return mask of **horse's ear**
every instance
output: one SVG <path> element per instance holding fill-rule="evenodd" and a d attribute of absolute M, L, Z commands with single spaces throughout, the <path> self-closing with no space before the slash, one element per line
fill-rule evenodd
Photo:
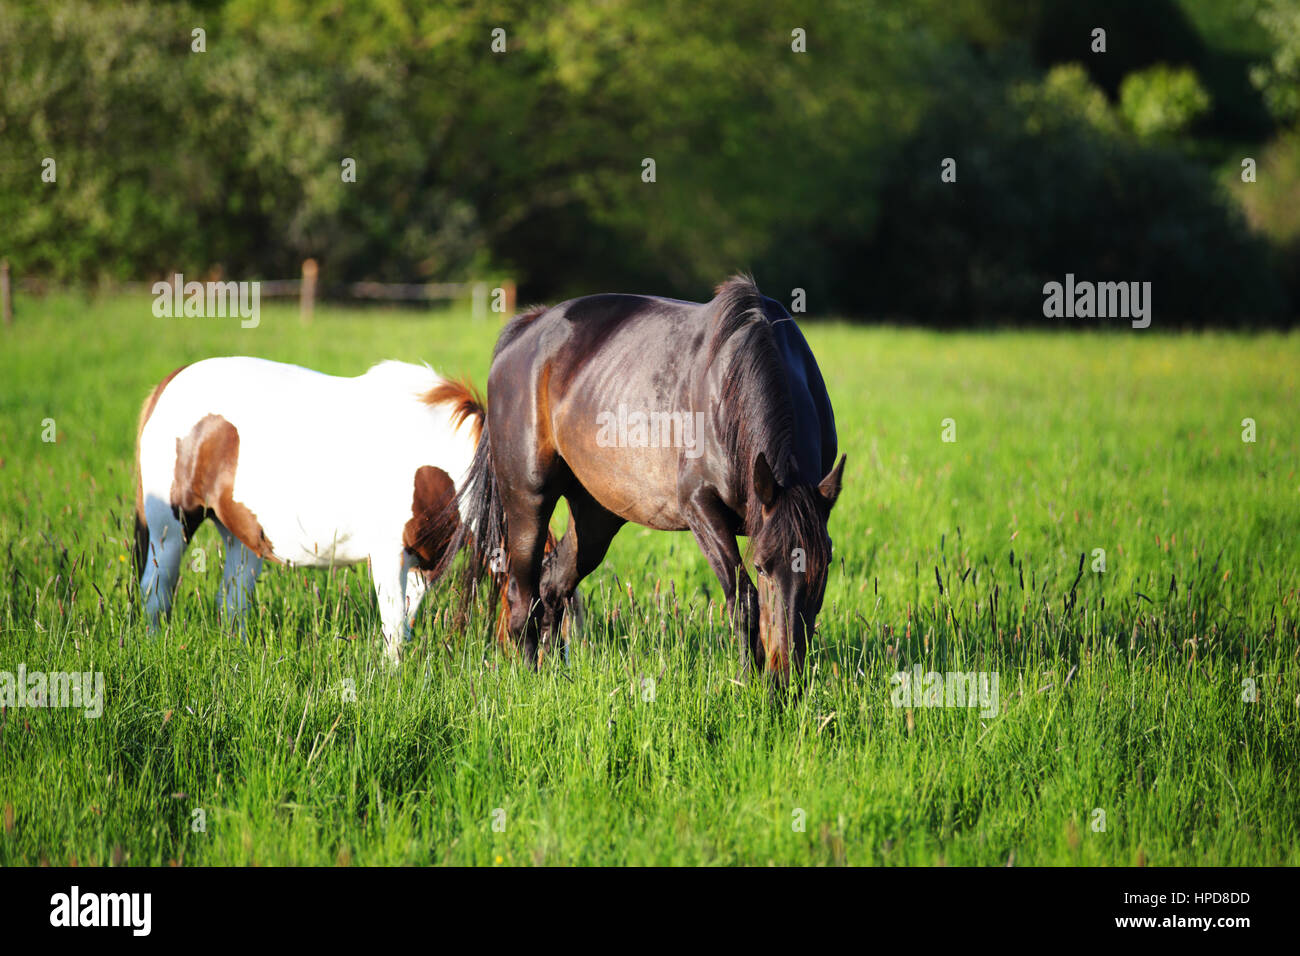
<path fill-rule="evenodd" d="M 842 489 L 843 471 L 847 457 L 845 453 L 840 459 L 838 463 L 819 484 L 818 490 L 825 502 L 828 512 L 835 503 Z"/>
<path fill-rule="evenodd" d="M 753 483 L 755 493 L 764 507 L 771 507 L 775 501 L 777 492 L 777 483 L 769 464 L 763 452 L 759 452 L 754 462 Z"/>

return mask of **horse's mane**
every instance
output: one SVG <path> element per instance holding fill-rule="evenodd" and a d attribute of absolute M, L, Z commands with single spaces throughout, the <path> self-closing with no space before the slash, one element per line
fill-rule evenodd
<path fill-rule="evenodd" d="M 793 452 L 793 409 L 787 374 L 758 288 L 751 277 L 738 274 L 720 285 L 711 304 L 713 328 L 708 345 L 706 362 L 711 366 L 729 343 L 734 342 L 723 383 L 722 403 L 723 437 L 728 449 L 733 451 L 742 470 L 742 486 L 751 490 L 753 462 L 760 452 L 764 454 L 778 483 L 784 488 L 793 484 L 797 473 Z"/>
<path fill-rule="evenodd" d="M 818 489 L 798 484 L 793 437 L 794 413 L 789 380 L 761 293 L 750 275 L 736 275 L 719 285 L 709 306 L 713 325 L 706 360 L 711 366 L 730 342 L 734 341 L 723 382 L 721 409 L 724 442 L 740 470 L 733 477 L 747 491 L 747 500 L 754 501 L 753 469 L 758 453 L 763 453 L 782 492 L 781 504 L 765 519 L 784 541 L 797 540 L 804 549 L 809 573 L 828 568 L 830 554 L 825 545 L 824 518 L 817 502 Z M 759 508 L 747 508 L 746 534 L 753 535 L 762 522 Z"/>

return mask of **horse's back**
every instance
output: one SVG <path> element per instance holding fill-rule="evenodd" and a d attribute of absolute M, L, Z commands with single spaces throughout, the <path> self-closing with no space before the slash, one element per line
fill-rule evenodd
<path fill-rule="evenodd" d="M 209 415 L 219 416 L 237 430 L 244 458 L 272 462 L 305 456 L 306 462 L 344 444 L 362 441 L 370 445 L 375 433 L 363 427 L 367 412 L 355 379 L 339 378 L 297 366 L 253 358 L 234 357 L 207 359 L 186 367 L 166 384 L 141 432 L 142 452 L 152 444 L 169 453 L 171 443 L 186 436 L 198 421 Z"/>
<path fill-rule="evenodd" d="M 173 504 L 184 495 L 190 468 L 226 468 L 233 476 L 233 497 L 256 515 L 278 558 L 303 564 L 332 560 L 345 563 L 364 559 L 375 544 L 374 535 L 387 533 L 410 517 L 417 469 L 426 464 L 441 467 L 456 481 L 468 468 L 474 447 L 467 427 L 460 433 L 449 423 L 449 411 L 429 407 L 420 396 L 444 381 L 427 367 L 386 362 L 355 378 L 336 377 L 297 366 L 246 357 L 206 359 L 187 367 L 166 382 L 141 430 L 138 453 L 143 495 Z M 204 447 L 190 447 L 218 435 L 221 441 Z M 211 461 L 215 455 L 225 455 L 230 461 Z"/>
<path fill-rule="evenodd" d="M 564 449 L 585 436 L 565 433 L 564 418 L 579 427 L 626 402 L 633 411 L 707 411 L 690 402 L 691 380 L 707 372 L 700 360 L 719 329 L 715 301 L 703 303 L 647 295 L 608 293 L 581 297 L 521 316 L 501 335 L 488 386 L 494 402 L 503 397 L 512 407 L 499 409 L 497 415 L 518 421 L 541 406 L 542 392 L 560 411 L 556 435 L 544 434 L 550 422 L 539 421 L 545 443 Z M 790 387 L 795 423 L 794 434 L 800 479 L 814 485 L 833 467 L 838 448 L 833 412 L 821 371 L 797 323 L 779 302 L 759 295 Z M 621 455 L 629 468 L 658 470 L 649 451 Z"/>
<path fill-rule="evenodd" d="M 685 319 L 704 320 L 704 304 L 662 297 L 622 293 L 601 293 L 570 299 L 548 308 L 538 308 L 517 316 L 503 331 L 499 338 L 494 358 L 509 350 L 518 343 L 519 349 L 534 352 L 543 341 L 574 340 L 582 341 L 596 339 L 603 342 L 624 328 L 630 321 L 641 322 L 664 320 L 679 323 Z"/>

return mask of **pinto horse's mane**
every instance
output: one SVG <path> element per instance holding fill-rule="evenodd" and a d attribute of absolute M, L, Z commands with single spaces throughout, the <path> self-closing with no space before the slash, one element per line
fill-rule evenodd
<path fill-rule="evenodd" d="M 798 541 L 805 553 L 810 574 L 828 568 L 830 555 L 826 546 L 825 519 L 817 500 L 818 490 L 798 483 L 798 471 L 794 454 L 794 412 L 788 376 L 761 293 L 750 275 L 736 275 L 718 286 L 711 304 L 713 327 L 708 346 L 707 361 L 710 366 L 734 340 L 723 385 L 721 408 L 724 444 L 735 461 L 737 485 L 746 489 L 748 502 L 757 501 L 753 484 L 755 458 L 762 452 L 783 494 L 777 506 L 765 519 L 759 507 L 747 507 L 745 532 L 752 537 L 765 522 L 784 541 Z"/>

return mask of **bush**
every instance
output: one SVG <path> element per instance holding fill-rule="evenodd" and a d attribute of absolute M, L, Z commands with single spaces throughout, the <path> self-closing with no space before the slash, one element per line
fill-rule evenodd
<path fill-rule="evenodd" d="M 1196 119 L 1207 112 L 1211 105 L 1209 96 L 1201 86 L 1194 71 L 1187 68 L 1173 68 L 1161 65 L 1129 74 L 1120 86 L 1120 109 L 1130 129 L 1140 138 L 1170 140 L 1186 131 Z"/>
<path fill-rule="evenodd" d="M 869 293 L 862 283 L 838 288 L 846 307 L 917 316 L 936 323 L 966 324 L 972 316 L 991 316 L 1018 323 L 1042 324 L 1043 283 L 1063 280 L 1067 272 L 1092 281 L 1150 281 L 1159 326 L 1276 321 L 1285 315 L 1286 295 L 1273 272 L 1273 251 L 1249 230 L 1243 216 L 1217 187 L 1211 174 L 1175 151 L 1134 142 L 1115 132 L 1114 119 L 1096 113 L 1097 99 L 1075 73 L 1066 71 L 1037 84 L 1016 84 L 1006 96 L 995 86 L 970 81 L 942 101 L 903 150 L 886 178 Z M 946 155 L 958 160 L 958 183 L 940 182 L 938 160 Z M 870 244 L 859 247 L 866 262 Z"/>

